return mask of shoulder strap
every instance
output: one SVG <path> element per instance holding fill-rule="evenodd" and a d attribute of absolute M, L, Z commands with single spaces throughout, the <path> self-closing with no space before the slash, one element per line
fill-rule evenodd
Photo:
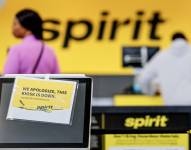
<path fill-rule="evenodd" d="M 38 57 L 36 62 L 33 68 L 32 73 L 33 74 L 35 74 L 39 64 L 42 57 L 42 56 L 44 49 L 44 43 L 42 43 L 41 50 Z"/>

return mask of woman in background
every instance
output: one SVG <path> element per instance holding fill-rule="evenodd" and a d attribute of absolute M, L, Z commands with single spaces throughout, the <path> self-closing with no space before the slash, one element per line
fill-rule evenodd
<path fill-rule="evenodd" d="M 59 69 L 55 54 L 54 55 L 53 49 L 52 49 L 42 42 L 42 20 L 38 13 L 32 10 L 28 9 L 24 9 L 24 10 L 19 11 L 16 15 L 14 19 L 12 31 L 13 31 L 13 35 L 17 38 L 23 39 L 21 43 L 10 48 L 7 60 L 5 64 L 4 70 L 4 74 L 44 74 L 48 73 L 52 74 L 59 73 Z"/>

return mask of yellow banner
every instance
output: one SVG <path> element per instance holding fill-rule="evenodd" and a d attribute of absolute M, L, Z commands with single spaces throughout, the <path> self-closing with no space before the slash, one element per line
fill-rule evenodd
<path fill-rule="evenodd" d="M 122 64 L 122 48 L 125 46 L 155 46 L 164 47 L 168 46 L 171 37 L 174 32 L 179 31 L 186 33 L 187 37 L 191 37 L 191 22 L 190 18 L 191 14 L 190 10 L 191 2 L 190 0 L 183 0 L 179 1 L 169 0 L 107 0 L 40 0 L 33 0 L 29 1 L 23 0 L 0 0 L 0 52 L 0 72 L 2 72 L 7 53 L 7 49 L 18 42 L 11 34 L 11 29 L 13 18 L 16 12 L 24 8 L 32 8 L 38 11 L 44 19 L 44 35 L 47 43 L 55 49 L 58 58 L 62 73 L 78 73 L 101 74 L 123 74 L 132 73 L 131 69 L 124 68 Z"/>

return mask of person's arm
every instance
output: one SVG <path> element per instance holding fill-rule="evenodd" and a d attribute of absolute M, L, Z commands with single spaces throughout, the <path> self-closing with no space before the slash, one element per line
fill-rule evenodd
<path fill-rule="evenodd" d="M 158 54 L 149 62 L 148 63 L 138 76 L 137 78 L 137 82 L 138 84 L 141 88 L 143 93 L 149 95 L 154 95 L 158 89 L 157 90 L 158 86 L 158 84 L 157 86 L 155 82 L 157 79 L 157 69 L 160 65 L 160 54 Z"/>
<path fill-rule="evenodd" d="M 13 46 L 13 48 L 10 48 L 7 58 L 4 68 L 4 69 L 3 73 L 6 74 L 18 74 L 19 72 L 19 57 L 17 49 L 16 50 Z"/>

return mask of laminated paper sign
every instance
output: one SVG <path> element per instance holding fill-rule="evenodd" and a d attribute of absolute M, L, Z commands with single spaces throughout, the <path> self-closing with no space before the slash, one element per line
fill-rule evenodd
<path fill-rule="evenodd" d="M 17 119 L 23 120 L 38 121 L 54 123 L 69 124 L 71 124 L 72 113 L 73 111 L 73 107 L 75 99 L 75 95 L 77 87 L 77 82 L 73 81 L 48 80 L 40 79 L 29 78 L 17 77 L 15 81 L 12 94 L 8 112 L 7 117 L 8 120 L 12 120 Z"/>

